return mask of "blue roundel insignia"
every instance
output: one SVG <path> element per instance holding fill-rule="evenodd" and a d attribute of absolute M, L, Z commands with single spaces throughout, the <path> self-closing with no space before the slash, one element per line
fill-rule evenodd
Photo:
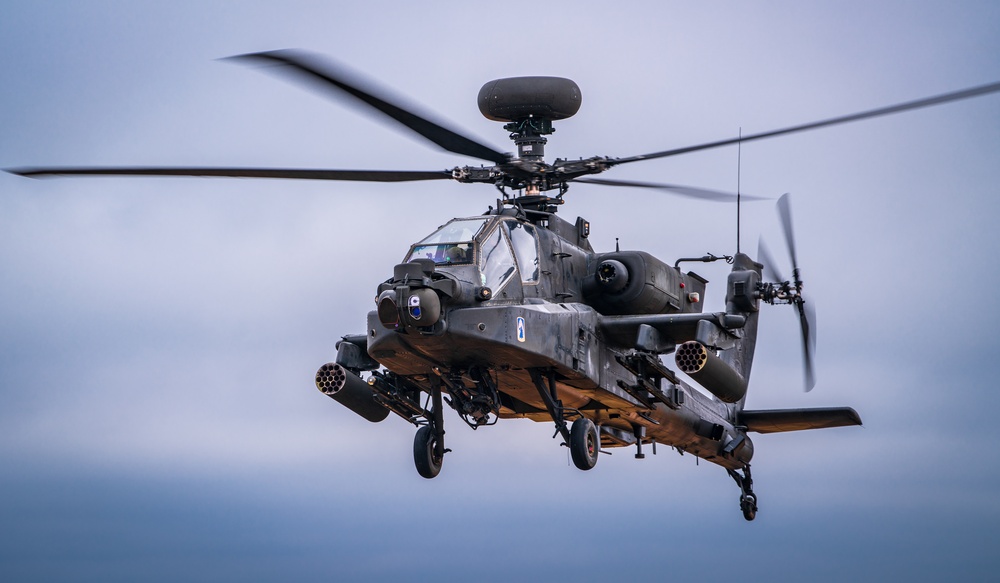
<path fill-rule="evenodd" d="M 525 327 L 525 321 L 523 317 L 517 317 L 517 340 L 520 342 L 525 342 L 526 338 Z"/>

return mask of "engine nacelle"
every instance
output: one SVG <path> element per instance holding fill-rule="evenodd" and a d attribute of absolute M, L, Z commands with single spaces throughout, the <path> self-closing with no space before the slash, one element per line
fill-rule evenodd
<path fill-rule="evenodd" d="M 584 293 L 589 303 L 604 315 L 650 314 L 684 312 L 700 312 L 706 281 L 693 273 L 684 274 L 647 253 L 638 251 L 622 251 L 597 255 L 595 273 L 585 282 Z"/>
<path fill-rule="evenodd" d="M 747 380 L 728 364 L 699 342 L 695 341 L 690 341 L 676 346 L 675 361 L 679 370 L 689 376 L 721 400 L 728 403 L 735 403 L 745 396 L 747 389 Z"/>
<path fill-rule="evenodd" d="M 389 410 L 375 400 L 375 392 L 364 380 L 339 364 L 333 363 L 323 364 L 316 374 L 316 386 L 320 391 L 371 422 L 380 422 L 388 416 Z"/>

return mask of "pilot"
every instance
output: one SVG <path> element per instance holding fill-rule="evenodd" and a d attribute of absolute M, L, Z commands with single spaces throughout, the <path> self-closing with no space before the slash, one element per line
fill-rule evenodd
<path fill-rule="evenodd" d="M 456 246 L 449 249 L 446 255 L 447 262 L 452 263 L 463 263 L 467 261 L 467 256 L 466 258 L 467 251 L 461 247 Z"/>

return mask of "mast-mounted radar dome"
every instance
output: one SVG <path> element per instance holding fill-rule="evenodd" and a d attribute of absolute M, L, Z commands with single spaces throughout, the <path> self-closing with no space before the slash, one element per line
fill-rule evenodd
<path fill-rule="evenodd" d="M 575 82 L 569 79 L 556 77 L 535 76 L 507 78 L 490 81 L 481 88 L 478 97 L 478 106 L 484 116 L 492 121 L 514 122 L 529 118 L 538 118 L 552 121 L 569 118 L 579 111 L 582 99 L 581 91 Z"/>
<path fill-rule="evenodd" d="M 543 162 L 546 140 L 543 136 L 553 133 L 552 121 L 565 119 L 572 116 L 579 110 L 582 99 L 579 87 L 570 79 L 555 77 L 534 76 L 499 79 L 488 82 L 481 89 L 478 96 L 479 109 L 486 118 L 494 121 L 507 122 L 503 127 L 511 133 L 510 137 L 518 147 L 518 154 L 521 159 L 533 162 Z"/>

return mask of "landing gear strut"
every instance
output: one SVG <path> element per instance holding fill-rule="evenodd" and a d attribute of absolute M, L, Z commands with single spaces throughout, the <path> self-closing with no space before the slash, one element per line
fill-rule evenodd
<path fill-rule="evenodd" d="M 749 463 L 742 469 L 742 476 L 737 470 L 727 469 L 728 473 L 736 482 L 741 490 L 740 503 L 740 507 L 744 517 L 748 521 L 754 520 L 758 509 L 756 496 L 752 490 L 752 480 Z"/>
<path fill-rule="evenodd" d="M 450 451 L 444 447 L 443 411 L 442 406 L 442 395 L 440 383 L 431 387 L 432 411 L 424 411 L 429 424 L 421 426 L 416 432 L 413 449 L 415 466 L 419 474 L 423 477 L 429 479 L 436 477 L 440 471 L 443 463 L 444 454 Z"/>
<path fill-rule="evenodd" d="M 600 439 L 598 431 L 593 422 L 582 415 L 574 421 L 571 428 L 567 428 L 563 405 L 557 396 L 555 377 L 553 370 L 528 369 L 534 384 L 556 426 L 556 435 L 562 435 L 565 445 L 570 446 L 571 456 L 577 468 L 584 470 L 591 470 L 596 464 L 600 449 Z"/>

